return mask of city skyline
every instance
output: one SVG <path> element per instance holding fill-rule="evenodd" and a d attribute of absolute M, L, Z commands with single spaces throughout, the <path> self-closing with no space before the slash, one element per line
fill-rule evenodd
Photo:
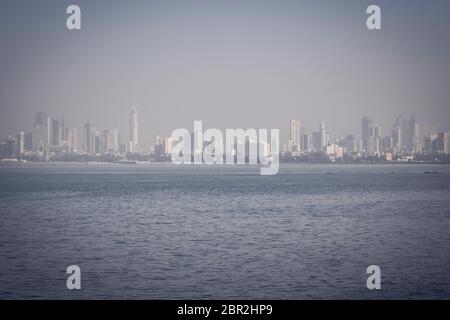
<path fill-rule="evenodd" d="M 0 228 L 0 300 L 92 300 L 155 299 L 169 317 L 184 318 L 269 317 L 303 312 L 292 300 L 437 300 L 450 299 L 450 0 L 216 0 L 212 1 L 118 0 L 4 0 L 0 12 Z"/>
<path fill-rule="evenodd" d="M 326 128 L 325 122 L 321 121 L 316 128 L 307 127 L 301 120 L 293 119 L 289 120 L 289 140 L 280 142 L 282 159 L 295 159 L 299 156 L 307 154 L 322 153 L 330 160 L 342 159 L 346 155 L 362 157 L 372 156 L 381 157 L 392 162 L 395 156 L 441 153 L 450 154 L 450 130 L 444 130 L 417 122 L 415 116 L 411 114 L 409 118 L 402 115 L 396 116 L 393 128 L 384 128 L 367 116 L 361 117 L 361 129 L 360 134 L 349 132 L 344 135 L 336 136 Z M 44 112 L 35 112 L 33 127 L 29 130 L 20 130 L 18 134 L 0 138 L 0 158 L 16 157 L 20 159 L 27 155 L 32 156 L 44 155 L 46 161 L 50 155 L 71 153 L 92 155 L 115 154 L 123 156 L 133 154 L 152 154 L 158 159 L 168 160 L 174 143 L 170 136 L 156 135 L 152 140 L 153 144 L 146 144 L 140 143 L 139 122 L 139 111 L 134 105 L 130 111 L 128 135 L 121 136 L 118 128 L 101 128 L 96 126 L 93 120 L 87 120 L 82 129 L 82 134 L 78 135 L 79 129 L 70 126 L 70 122 L 63 118 L 59 119 L 53 117 Z"/>
<path fill-rule="evenodd" d="M 285 128 L 289 119 L 309 120 L 307 126 L 314 127 L 322 120 L 336 136 L 359 131 L 361 115 L 371 115 L 383 128 L 393 127 L 397 114 L 413 114 L 423 122 L 446 128 L 450 115 L 448 86 L 450 75 L 448 30 L 450 23 L 445 14 L 450 8 L 450 2 L 436 0 L 429 4 L 418 1 L 381 1 L 383 29 L 375 32 L 367 29 L 365 24 L 367 4 L 359 1 L 332 2 L 328 1 L 283 1 L 276 5 L 269 1 L 228 2 L 220 0 L 206 6 L 202 1 L 188 1 L 176 5 L 158 1 L 135 2 L 125 9 L 117 3 L 108 1 L 78 1 L 83 13 L 83 29 L 69 32 L 64 24 L 66 4 L 59 1 L 41 1 L 37 3 L 20 0 L 6 3 L 0 14 L 0 26 L 2 43 L 0 83 L 0 137 L 15 133 L 17 127 L 32 127 L 31 112 L 40 111 L 71 120 L 71 125 L 81 131 L 86 119 L 94 119 L 98 127 L 117 128 L 124 136 L 129 129 L 124 119 L 129 117 L 129 107 L 138 106 L 142 122 L 141 135 L 143 143 L 150 144 L 155 135 L 168 135 L 167 127 L 183 127 L 199 118 L 209 126 L 217 128 L 240 127 Z M 289 130 L 282 130 L 281 141 L 289 138 Z"/>

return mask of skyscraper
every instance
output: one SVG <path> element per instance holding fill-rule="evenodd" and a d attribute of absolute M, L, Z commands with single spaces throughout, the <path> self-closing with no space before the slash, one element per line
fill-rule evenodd
<path fill-rule="evenodd" d="M 132 148 L 131 152 L 139 152 L 139 142 L 138 138 L 139 126 L 138 128 L 139 117 L 138 112 L 136 108 L 133 108 L 131 112 L 130 123 L 130 140 L 132 143 L 131 148 Z"/>
<path fill-rule="evenodd" d="M 322 149 L 328 145 L 329 135 L 327 131 L 325 129 L 325 123 L 322 121 L 319 125 L 319 129 L 321 144 Z"/>
<path fill-rule="evenodd" d="M 382 140 L 382 148 L 381 148 L 383 152 L 392 152 L 394 148 L 394 141 L 392 136 L 385 136 Z"/>
<path fill-rule="evenodd" d="M 400 139 L 399 141 L 401 142 L 400 147 L 397 151 L 404 151 L 408 152 L 412 151 L 412 134 L 410 128 L 411 130 L 411 122 L 415 120 L 412 118 L 409 122 L 405 119 L 404 115 L 400 114 L 402 115 L 397 116 L 395 123 L 395 128 L 400 128 Z"/>
<path fill-rule="evenodd" d="M 417 153 L 422 152 L 423 138 L 423 132 L 421 126 L 416 122 L 415 118 L 412 114 L 408 123 L 410 140 L 411 150 L 413 153 Z"/>
<path fill-rule="evenodd" d="M 361 132 L 362 146 L 363 152 L 367 152 L 368 141 L 369 139 L 370 134 L 370 130 L 373 124 L 372 120 L 370 118 L 365 116 L 365 117 L 362 118 L 361 123 Z"/>
<path fill-rule="evenodd" d="M 322 122 L 319 125 L 319 129 L 317 132 L 313 132 L 313 147 L 316 152 L 323 151 L 324 151 L 326 146 L 327 146 L 329 138 L 329 134 L 328 133 L 325 129 L 325 124 L 326 123 Z"/>
<path fill-rule="evenodd" d="M 60 144 L 62 140 L 62 128 L 61 123 L 59 120 L 55 119 L 52 118 L 50 122 L 51 123 L 50 138 L 50 145 L 56 146 Z"/>
<path fill-rule="evenodd" d="M 67 139 L 70 151 L 72 152 L 77 149 L 77 132 L 76 128 L 69 128 L 71 129 L 67 129 L 66 139 Z"/>
<path fill-rule="evenodd" d="M 6 155 L 11 158 L 15 157 L 17 154 L 17 143 L 16 139 L 11 136 L 9 136 L 7 137 L 6 146 Z"/>
<path fill-rule="evenodd" d="M 367 149 L 366 153 L 369 155 L 379 155 L 380 153 L 380 141 L 379 137 L 373 136 L 369 136 L 367 142 Z"/>
<path fill-rule="evenodd" d="M 67 131 L 65 125 L 65 121 L 63 117 L 60 122 L 61 128 L 61 140 L 63 141 L 67 141 L 67 137 L 66 135 Z"/>
<path fill-rule="evenodd" d="M 34 152 L 39 152 L 44 154 L 48 154 L 49 150 L 50 139 L 51 119 L 47 113 L 42 112 L 38 112 L 35 116 L 34 123 L 32 131 L 32 147 Z"/>
<path fill-rule="evenodd" d="M 103 130 L 101 137 L 101 153 L 112 152 L 114 147 L 114 134 L 112 130 Z"/>
<path fill-rule="evenodd" d="M 290 139 L 291 151 L 294 152 L 299 152 L 300 150 L 300 127 L 301 125 L 299 120 L 291 120 L 290 123 Z"/>
<path fill-rule="evenodd" d="M 84 152 L 88 154 L 94 154 L 95 152 L 95 130 L 94 125 L 92 121 L 88 121 L 84 126 Z"/>
<path fill-rule="evenodd" d="M 394 147 L 394 152 L 399 153 L 402 151 L 402 127 L 398 125 L 396 126 L 395 126 L 392 132 L 393 143 Z"/>
<path fill-rule="evenodd" d="M 374 124 L 371 129 L 370 132 L 372 136 L 380 138 L 381 136 L 381 127 L 378 125 Z"/>
<path fill-rule="evenodd" d="M 25 133 L 21 131 L 17 137 L 17 154 L 18 158 L 22 158 L 25 152 Z"/>
<path fill-rule="evenodd" d="M 346 153 L 349 154 L 351 154 L 357 151 L 357 149 L 356 140 L 354 135 L 347 135 L 344 139 L 343 145 Z"/>
<path fill-rule="evenodd" d="M 172 150 L 172 144 L 173 146 L 172 139 L 170 138 L 165 138 L 164 141 L 164 153 L 167 154 L 171 154 Z"/>
<path fill-rule="evenodd" d="M 320 132 L 313 132 L 312 137 L 312 141 L 313 149 L 316 153 L 317 152 L 323 151 L 322 148 Z"/>
<path fill-rule="evenodd" d="M 369 129 L 369 136 L 367 140 L 367 148 L 366 153 L 370 155 L 379 155 L 380 153 L 381 137 L 381 128 L 379 125 L 373 124 Z"/>
<path fill-rule="evenodd" d="M 306 132 L 300 135 L 300 151 L 303 152 L 309 152 L 311 147 L 310 146 L 310 137 Z"/>
<path fill-rule="evenodd" d="M 24 146 L 26 151 L 32 151 L 33 149 L 33 141 L 32 132 L 29 132 L 25 134 L 25 146 Z"/>
<path fill-rule="evenodd" d="M 448 131 L 444 131 L 438 134 L 438 151 L 443 153 L 445 154 L 449 154 L 450 152 L 450 132 Z"/>
<path fill-rule="evenodd" d="M 407 140 L 408 138 L 408 144 L 407 142 L 408 147 L 408 151 L 412 151 L 415 152 L 415 149 L 418 148 L 418 132 L 415 130 L 417 129 L 415 117 L 412 114 L 408 122 L 408 129 L 407 131 L 408 135 Z"/>
<path fill-rule="evenodd" d="M 320 124 L 319 122 L 319 131 L 315 132 L 313 132 L 312 137 L 313 148 L 316 152 L 320 151 L 324 151 L 326 146 L 328 145 L 329 135 L 327 131 L 325 129 L 325 122 L 321 122 Z"/>
<path fill-rule="evenodd" d="M 96 128 L 94 131 L 94 154 L 100 154 L 101 152 L 101 136 L 98 130 Z"/>
<path fill-rule="evenodd" d="M 154 142 L 154 154 L 157 156 L 159 156 L 163 154 L 164 152 L 164 140 L 162 137 L 158 136 L 156 136 Z"/>
<path fill-rule="evenodd" d="M 119 153 L 119 146 L 120 142 L 119 139 L 119 133 L 118 129 L 113 129 L 113 151 L 117 153 L 118 151 Z"/>

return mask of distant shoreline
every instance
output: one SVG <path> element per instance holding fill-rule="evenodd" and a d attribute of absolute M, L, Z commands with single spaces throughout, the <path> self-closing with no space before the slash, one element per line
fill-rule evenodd
<path fill-rule="evenodd" d="M 119 163 L 121 162 L 100 162 L 88 161 L 90 162 L 80 161 L 30 161 L 24 162 L 16 161 L 0 161 L 0 166 L 10 166 L 12 165 L 17 166 L 40 165 L 90 165 L 90 166 L 103 165 L 125 166 L 126 165 L 135 166 L 158 165 L 167 165 L 180 166 L 169 162 L 154 162 L 150 161 L 132 162 L 134 161 Z M 450 165 L 450 163 L 434 162 L 280 162 L 280 165 L 293 165 L 291 166 L 300 165 L 306 166 L 325 165 L 340 165 L 344 166 L 349 165 Z M 232 164 L 235 166 L 260 166 L 257 164 Z M 227 164 L 216 164 L 212 166 L 232 166 L 231 164 Z M 203 166 L 199 164 L 184 164 L 183 166 Z M 211 165 L 207 166 L 211 168 Z"/>

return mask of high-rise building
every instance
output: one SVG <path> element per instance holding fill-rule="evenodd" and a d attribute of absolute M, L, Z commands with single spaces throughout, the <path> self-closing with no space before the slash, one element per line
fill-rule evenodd
<path fill-rule="evenodd" d="M 313 132 L 312 134 L 312 138 L 313 150 L 316 152 L 323 151 L 322 147 L 323 148 L 321 140 L 321 136 L 320 132 Z"/>
<path fill-rule="evenodd" d="M 20 132 L 17 137 L 17 156 L 20 158 L 22 158 L 25 153 L 25 134 L 24 132 Z"/>
<path fill-rule="evenodd" d="M 30 132 L 25 134 L 25 150 L 28 151 L 32 151 L 33 149 L 33 143 L 32 132 Z"/>
<path fill-rule="evenodd" d="M 12 158 L 16 156 L 17 154 L 17 143 L 16 139 L 11 136 L 8 136 L 6 142 L 6 155 L 10 158 Z"/>
<path fill-rule="evenodd" d="M 325 151 L 325 149 L 328 144 L 329 139 L 329 135 L 327 131 L 325 129 L 325 124 L 326 123 L 322 122 L 319 125 L 319 129 L 317 132 L 313 132 L 313 147 L 314 151 L 318 152 L 321 151 Z"/>
<path fill-rule="evenodd" d="M 407 151 L 411 152 L 415 152 L 415 147 L 417 148 L 418 148 L 418 138 L 417 126 L 415 118 L 413 115 L 411 115 L 407 125 Z M 417 145 L 415 146 L 415 141 Z"/>
<path fill-rule="evenodd" d="M 328 145 L 329 135 L 328 133 L 325 129 L 325 122 L 321 122 L 319 125 L 319 131 L 315 132 L 313 132 L 313 147 L 315 151 L 325 151 L 325 147 Z"/>
<path fill-rule="evenodd" d="M 441 152 L 445 154 L 449 154 L 450 152 L 450 144 L 449 146 L 450 140 L 450 133 L 449 131 L 445 131 L 438 134 L 438 151 Z"/>
<path fill-rule="evenodd" d="M 49 147 L 51 136 L 51 119 L 47 113 L 42 112 L 38 112 L 35 116 L 32 132 L 32 151 L 47 154 L 49 153 Z"/>
<path fill-rule="evenodd" d="M 133 143 L 132 141 L 128 141 L 126 144 L 125 150 L 127 150 L 124 152 L 129 153 L 133 153 L 134 151 L 133 147 Z"/>
<path fill-rule="evenodd" d="M 290 138 L 291 152 L 295 152 L 296 153 L 300 151 L 300 130 L 301 124 L 299 120 L 291 120 L 290 123 Z"/>
<path fill-rule="evenodd" d="M 397 152 L 399 152 L 403 151 L 408 152 L 412 151 L 412 136 L 410 128 L 410 125 L 403 115 L 399 115 L 396 119 L 394 127 L 395 132 L 400 134 L 397 140 L 400 143 L 397 147 Z M 411 123 L 412 119 L 410 119 Z"/>
<path fill-rule="evenodd" d="M 303 152 L 309 152 L 311 148 L 310 143 L 310 136 L 306 133 L 304 133 L 300 135 L 300 151 Z"/>
<path fill-rule="evenodd" d="M 95 154 L 95 129 L 94 125 L 92 121 L 88 121 L 84 126 L 84 152 L 87 154 Z"/>
<path fill-rule="evenodd" d="M 163 155 L 164 153 L 164 140 L 161 136 L 157 136 L 155 137 L 154 146 L 154 154 L 157 156 Z"/>
<path fill-rule="evenodd" d="M 118 151 L 119 153 L 119 148 L 120 142 L 119 133 L 118 129 L 113 129 L 113 152 L 117 153 Z"/>
<path fill-rule="evenodd" d="M 60 144 L 62 140 L 62 128 L 61 123 L 59 120 L 55 119 L 52 118 L 50 122 L 51 126 L 50 131 L 50 145 L 56 146 L 60 145 Z"/>
<path fill-rule="evenodd" d="M 396 125 L 398 126 L 395 126 L 392 132 L 393 143 L 394 147 L 394 152 L 396 153 L 400 153 L 402 150 L 402 128 L 400 125 Z"/>
<path fill-rule="evenodd" d="M 427 154 L 429 154 L 433 152 L 432 149 L 432 142 L 433 140 L 431 135 L 429 135 L 424 137 L 423 152 Z"/>
<path fill-rule="evenodd" d="M 381 148 L 383 152 L 392 152 L 394 148 L 394 141 L 392 137 L 393 136 L 385 136 L 382 141 L 382 146 Z"/>
<path fill-rule="evenodd" d="M 98 130 L 96 128 L 94 131 L 94 142 L 95 140 L 94 147 L 94 153 L 96 154 L 100 154 L 101 152 L 101 136 Z"/>
<path fill-rule="evenodd" d="M 77 129 L 75 128 L 71 128 L 66 130 L 66 138 L 68 143 L 69 149 L 72 153 L 75 150 L 77 150 Z"/>
<path fill-rule="evenodd" d="M 411 128 L 412 140 L 412 151 L 415 153 L 419 153 L 423 151 L 423 139 L 424 139 L 422 127 L 419 124 L 415 123 L 414 124 Z"/>
<path fill-rule="evenodd" d="M 373 124 L 372 120 L 368 117 L 367 118 L 366 116 L 362 118 L 361 123 L 361 132 L 362 146 L 362 150 L 363 152 L 367 152 L 368 140 L 370 135 L 370 131 L 373 125 Z"/>
<path fill-rule="evenodd" d="M 398 152 L 417 153 L 422 152 L 424 135 L 420 125 L 418 125 L 413 114 L 410 117 L 408 121 L 403 115 L 399 115 L 396 119 L 393 132 L 394 143 L 396 151 Z"/>
<path fill-rule="evenodd" d="M 48 137 L 49 139 L 48 131 L 47 127 L 40 125 L 35 125 L 32 130 L 32 141 L 33 151 L 37 153 L 46 153 L 46 155 L 49 151 L 49 142 Z"/>
<path fill-rule="evenodd" d="M 379 125 L 373 124 L 369 129 L 369 135 L 367 141 L 367 148 L 366 153 L 370 155 L 380 155 L 381 137 L 381 128 Z"/>
<path fill-rule="evenodd" d="M 322 148 L 326 147 L 328 144 L 330 138 L 329 134 L 325 129 L 325 123 L 323 122 L 321 122 L 319 126 L 319 130 L 321 143 Z"/>
<path fill-rule="evenodd" d="M 369 155 L 379 155 L 380 153 L 380 138 L 376 136 L 372 135 L 368 137 L 367 144 L 367 149 L 366 153 Z"/>
<path fill-rule="evenodd" d="M 6 141 L 5 141 L 1 139 L 0 140 L 0 158 L 2 158 L 6 156 L 7 150 L 6 152 L 7 146 L 7 145 Z"/>
<path fill-rule="evenodd" d="M 35 115 L 34 122 L 34 126 L 46 126 L 50 131 L 50 118 L 47 113 L 43 112 L 37 112 Z M 49 134 L 50 136 L 50 133 Z"/>
<path fill-rule="evenodd" d="M 381 136 L 381 127 L 378 125 L 374 124 L 370 130 L 369 131 L 371 136 L 377 137 L 380 138 Z"/>
<path fill-rule="evenodd" d="M 446 131 L 446 135 L 445 142 L 444 152 L 445 154 L 449 154 L 450 152 L 450 131 Z"/>
<path fill-rule="evenodd" d="M 133 108 L 131 112 L 130 121 L 130 140 L 132 143 L 131 152 L 135 152 L 135 153 L 139 152 L 139 117 L 138 112 L 136 108 Z"/>
<path fill-rule="evenodd" d="M 112 152 L 114 151 L 114 135 L 113 130 L 103 130 L 101 137 L 101 153 Z"/>
<path fill-rule="evenodd" d="M 67 141 L 67 134 L 66 136 L 67 131 L 65 125 L 65 121 L 63 117 L 60 122 L 61 126 L 61 141 Z"/>
<path fill-rule="evenodd" d="M 343 147 L 344 145 L 344 149 L 347 154 L 351 154 L 357 151 L 357 142 L 354 135 L 348 135 L 344 138 Z"/>
<path fill-rule="evenodd" d="M 167 154 L 171 154 L 172 150 L 172 139 L 170 138 L 165 138 L 164 141 L 164 153 Z"/>

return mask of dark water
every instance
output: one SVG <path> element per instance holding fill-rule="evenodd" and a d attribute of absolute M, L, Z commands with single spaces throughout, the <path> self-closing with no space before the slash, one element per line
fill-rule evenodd
<path fill-rule="evenodd" d="M 175 167 L 171 165 L 134 166 L 116 165 L 44 165 L 28 164 L 24 166 L 0 165 L 0 298 L 291 298 L 450 298 L 450 166 L 420 165 L 284 165 L 277 176 L 259 176 L 257 168 L 241 167 Z M 382 291 L 369 291 L 366 287 L 366 267 L 372 264 L 380 265 L 382 274 Z M 66 266 L 78 264 L 82 271 L 82 291 L 66 290 Z"/>

